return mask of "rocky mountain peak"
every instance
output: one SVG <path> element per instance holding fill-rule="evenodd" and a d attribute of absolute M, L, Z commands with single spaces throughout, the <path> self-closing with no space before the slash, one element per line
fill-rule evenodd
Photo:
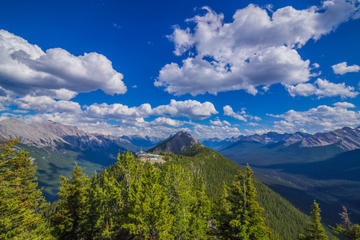
<path fill-rule="evenodd" d="M 360 128 L 355 128 L 346 127 L 334 130 L 329 132 L 317 133 L 312 136 L 304 139 L 300 142 L 302 147 L 318 147 L 330 145 L 334 144 L 338 144 L 343 150 L 348 151 L 358 149 L 360 149 Z"/>
<path fill-rule="evenodd" d="M 149 152 L 159 153 L 162 152 L 169 152 L 179 154 L 185 151 L 190 148 L 194 145 L 197 144 L 201 144 L 198 140 L 193 137 L 192 135 L 185 131 L 179 131 L 154 147 L 149 150 Z"/>

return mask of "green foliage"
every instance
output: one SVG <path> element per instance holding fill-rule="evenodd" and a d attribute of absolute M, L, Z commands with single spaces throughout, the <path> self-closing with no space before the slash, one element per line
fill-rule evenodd
<path fill-rule="evenodd" d="M 171 164 L 164 166 L 136 161 L 133 155 L 127 152 L 118 155 L 118 163 L 99 173 L 95 173 L 90 180 L 82 173 L 79 167 L 75 167 L 71 180 L 62 176 L 58 202 L 53 203 L 53 211 L 50 218 L 54 228 L 54 232 L 59 239 L 126 239 L 130 238 L 139 239 L 208 239 L 208 221 L 210 217 L 210 203 L 205 192 L 205 186 L 202 177 L 195 178 L 191 172 L 185 170 L 179 165 Z"/>
<path fill-rule="evenodd" d="M 263 210 L 259 205 L 257 201 L 257 194 L 252 178 L 253 172 L 248 165 L 244 176 L 241 172 L 235 176 L 235 179 L 230 187 L 225 186 L 223 197 L 221 200 L 220 214 L 219 212 L 217 222 L 219 225 L 219 237 L 222 239 L 232 239 L 247 240 L 251 239 L 256 240 L 269 240 L 270 230 L 265 224 L 265 220 L 262 214 Z"/>
<path fill-rule="evenodd" d="M 311 216 L 311 221 L 307 228 L 305 230 L 305 234 L 300 234 L 299 239 L 302 240 L 327 240 L 328 236 L 326 235 L 325 230 L 321 223 L 321 218 L 320 213 L 321 211 L 316 201 L 315 200 L 312 207 Z"/>
<path fill-rule="evenodd" d="M 172 164 L 177 164 L 192 172 L 194 176 L 203 176 L 206 188 L 206 192 L 215 208 L 220 205 L 219 198 L 224 194 L 223 189 L 223 183 L 230 185 L 234 179 L 234 177 L 239 171 L 243 171 L 240 166 L 210 148 L 202 147 L 196 147 L 196 149 L 190 149 L 186 152 L 186 156 L 168 153 L 163 153 L 164 157 L 169 160 L 164 165 Z M 254 184 L 258 192 L 257 199 L 261 207 L 265 209 L 264 213 L 263 213 L 266 220 L 266 225 L 272 229 L 272 239 L 278 234 L 278 239 L 295 239 L 304 228 L 310 218 L 297 209 L 286 200 L 256 179 L 254 179 Z"/>
<path fill-rule="evenodd" d="M 54 233 L 58 238 L 66 240 L 79 239 L 83 239 L 84 234 L 85 230 L 85 219 L 87 208 L 88 192 L 89 186 L 88 184 L 89 180 L 87 176 L 83 173 L 80 167 L 76 166 L 74 169 L 72 176 L 70 180 L 62 176 L 60 180 L 61 185 L 58 193 L 59 199 L 53 206 L 54 210 L 54 214 L 50 218 L 52 225 L 54 229 Z"/>
<path fill-rule="evenodd" d="M 16 140 L 11 140 L 0 144 L 0 239 L 52 239 L 48 229 L 48 225 L 44 218 L 40 212 L 44 206 L 44 199 L 41 192 L 37 187 L 37 182 L 34 174 L 36 169 L 27 153 L 15 149 Z"/>
<path fill-rule="evenodd" d="M 146 163 L 140 177 L 140 181 L 134 183 L 130 186 L 127 200 L 128 204 L 128 217 L 127 222 L 122 225 L 124 229 L 128 230 L 130 234 L 141 239 L 172 239 L 170 233 L 173 221 L 173 215 L 170 214 L 170 210 L 168 197 L 165 192 L 159 181 L 160 175 L 160 171 L 149 163 Z"/>
<path fill-rule="evenodd" d="M 71 178 L 60 177 L 59 200 L 53 204 L 47 215 L 52 227 L 52 232 L 57 239 L 100 239 L 104 240 L 121 239 L 232 239 L 294 239 L 308 218 L 271 190 L 252 177 L 253 173 L 249 166 L 245 172 L 237 165 L 213 150 L 197 145 L 182 155 L 168 154 L 164 156 L 166 163 L 154 165 L 135 160 L 134 156 L 128 152 L 119 153 L 115 164 L 100 172 L 96 173 L 89 179 L 77 165 L 74 169 Z M 4 233 L 4 239 L 51 239 L 48 226 L 40 214 L 42 198 L 33 175 L 34 169 L 28 155 L 14 152 L 10 146 L 1 152 L 0 197 L 1 204 L 0 225 L 7 228 L 0 228 L 0 234 Z M 23 207 L 24 195 L 21 191 L 32 192 L 27 197 L 32 200 L 27 204 L 28 210 L 16 209 Z M 16 156 L 12 163 L 22 171 L 13 171 L 10 159 Z M 8 195 L 17 200 L 8 205 Z M 23 220 L 20 233 L 19 217 Z M 11 174 L 22 177 L 9 178 Z M 10 220 L 15 227 L 10 229 Z M 19 183 L 18 179 L 29 179 Z M 16 216 L 17 211 L 25 214 Z M 271 236 L 269 228 L 273 230 Z M 12 184 L 15 188 L 11 189 Z"/>
<path fill-rule="evenodd" d="M 193 175 L 188 171 L 184 170 L 181 166 L 173 164 L 168 164 L 164 169 L 161 180 L 169 197 L 171 213 L 174 217 L 174 222 L 171 231 L 172 235 L 177 237 L 179 239 L 197 239 L 204 238 L 206 235 L 208 230 L 207 225 L 207 220 L 210 214 L 210 203 L 206 195 L 204 183 L 202 178 L 194 179 Z"/>
<path fill-rule="evenodd" d="M 47 200 L 53 202 L 58 199 L 57 194 L 60 184 L 59 180 L 60 176 L 64 176 L 70 179 L 73 170 L 75 166 L 80 166 L 88 176 L 92 175 L 94 171 L 99 171 L 116 162 L 116 154 L 119 149 L 111 149 L 104 151 L 99 150 L 97 151 L 88 151 L 77 148 L 70 148 L 69 146 L 57 144 L 56 150 L 48 147 L 44 148 L 39 148 L 23 145 L 25 144 L 19 144 L 20 148 L 29 153 L 32 158 L 34 158 L 37 166 L 37 170 L 36 175 L 38 179 L 39 186 L 42 187 L 43 193 Z"/>
<path fill-rule="evenodd" d="M 356 224 L 353 225 L 350 220 L 348 212 L 346 207 L 344 205 L 343 207 L 343 211 L 340 215 L 342 219 L 342 223 L 341 224 L 337 224 L 336 227 L 331 227 L 332 230 L 337 234 L 345 238 L 352 240 L 360 240 L 360 225 Z"/>
<path fill-rule="evenodd" d="M 115 177 L 106 170 L 99 176 L 95 173 L 91 179 L 86 214 L 86 239 L 115 239 L 124 234 L 120 227 L 123 218 L 122 214 L 124 204 L 121 195 L 121 189 Z"/>

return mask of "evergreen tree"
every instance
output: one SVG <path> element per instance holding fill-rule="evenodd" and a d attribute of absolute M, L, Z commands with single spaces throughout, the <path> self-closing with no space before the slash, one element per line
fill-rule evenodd
<path fill-rule="evenodd" d="M 122 225 L 122 227 L 128 230 L 131 235 L 138 239 L 171 239 L 175 238 L 170 234 L 174 218 L 170 211 L 169 201 L 163 187 L 159 182 L 160 175 L 159 170 L 149 163 L 144 163 L 139 181 L 133 183 L 129 189 L 127 202 L 128 202 L 128 217 L 127 222 Z"/>
<path fill-rule="evenodd" d="M 88 186 L 89 179 L 82 171 L 80 167 L 76 166 L 73 171 L 72 176 L 70 180 L 63 176 L 60 177 L 60 186 L 58 195 L 59 199 L 53 206 L 54 210 L 53 214 L 50 218 L 52 225 L 54 228 L 54 234 L 60 239 L 66 240 L 83 239 L 85 238 L 86 226 L 86 220 L 85 222 L 87 208 Z"/>
<path fill-rule="evenodd" d="M 219 218 L 217 222 L 221 224 L 218 226 L 220 238 L 225 239 L 254 240 L 261 240 L 269 239 L 270 232 L 269 228 L 265 225 L 265 218 L 262 216 L 263 210 L 259 205 L 257 201 L 257 192 L 252 180 L 253 172 L 249 166 L 247 166 L 245 175 L 239 174 L 235 176 L 235 180 L 229 188 L 225 187 L 222 199 L 220 213 L 218 214 Z"/>
<path fill-rule="evenodd" d="M 189 230 L 191 239 L 206 239 L 209 231 L 209 227 L 208 226 L 211 210 L 210 200 L 208 198 L 206 194 L 206 189 L 204 179 L 200 176 L 194 179 L 195 184 L 194 189 L 192 193 L 195 197 L 195 201 L 192 205 L 192 212 L 190 220 L 190 228 Z"/>
<path fill-rule="evenodd" d="M 348 211 L 346 207 L 344 205 L 342 213 L 340 213 L 341 219 L 342 217 L 342 222 L 341 224 L 337 224 L 336 227 L 331 227 L 332 230 L 337 234 L 348 239 L 355 240 L 360 240 L 360 225 L 356 224 L 355 225 L 351 224 L 351 223 Z"/>
<path fill-rule="evenodd" d="M 121 194 L 121 189 L 114 176 L 106 170 L 98 177 L 96 173 L 95 173 L 91 180 L 88 201 L 86 219 L 87 239 L 116 239 L 125 234 L 123 229 L 120 227 L 123 219 L 123 200 Z"/>
<path fill-rule="evenodd" d="M 228 194 L 229 189 L 228 185 L 224 182 L 223 181 L 222 188 L 222 192 L 219 199 L 215 202 L 213 209 L 214 222 L 215 226 L 214 231 L 215 229 L 214 234 L 219 236 L 222 239 L 231 239 L 232 235 L 231 227 L 229 223 L 230 223 L 232 215 L 231 210 L 231 204 L 229 200 L 229 192 Z"/>
<path fill-rule="evenodd" d="M 301 234 L 299 237 L 300 240 L 327 240 L 328 238 L 323 227 L 321 223 L 321 215 L 320 213 L 321 211 L 317 202 L 315 200 L 312 207 L 311 216 L 311 222 L 307 228 L 305 230 L 305 235 Z"/>
<path fill-rule="evenodd" d="M 29 154 L 16 149 L 15 144 L 19 141 L 11 140 L 0 144 L 0 239 L 52 239 L 47 223 L 42 215 L 39 213 L 45 202 L 41 192 L 37 187 L 38 185 L 35 175 L 36 168 L 30 159 Z"/>
<path fill-rule="evenodd" d="M 194 187 L 193 179 L 191 174 L 178 165 L 171 164 L 162 169 L 161 181 L 168 198 L 169 202 L 170 211 L 174 218 L 172 227 L 171 232 L 172 235 L 179 239 L 190 239 L 190 220 L 192 212 L 192 207 L 195 202 L 195 197 L 192 191 Z"/>
<path fill-rule="evenodd" d="M 210 203 L 205 192 L 205 187 L 202 179 L 195 181 L 192 173 L 183 169 L 180 165 L 170 164 L 163 168 L 162 169 L 162 174 L 161 181 L 169 200 L 170 211 L 174 218 L 171 233 L 176 239 L 203 239 L 207 238 L 208 227 L 207 226 L 209 214 Z"/>

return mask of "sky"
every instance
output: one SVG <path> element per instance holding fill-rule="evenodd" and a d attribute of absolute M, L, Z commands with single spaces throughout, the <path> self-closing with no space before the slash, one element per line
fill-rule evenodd
<path fill-rule="evenodd" d="M 346 126 L 355 127 L 360 126 L 360 0 L 292 1 L 227 1 L 161 1 L 131 0 L 115 1 L 99 0 L 77 1 L 31 1 L 5 0 L 0 2 L 0 119 L 17 118 L 30 123 L 49 120 L 76 126 L 86 131 L 122 136 L 137 135 L 164 138 L 177 131 L 184 130 L 201 139 L 212 138 L 224 138 L 272 131 L 283 132 L 303 131 L 311 133 L 328 131 Z"/>

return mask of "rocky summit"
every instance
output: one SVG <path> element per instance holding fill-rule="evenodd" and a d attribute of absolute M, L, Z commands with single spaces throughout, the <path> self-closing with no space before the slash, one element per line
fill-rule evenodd
<path fill-rule="evenodd" d="M 192 147 L 193 145 L 197 144 L 201 144 L 198 140 L 194 138 L 188 133 L 184 131 L 179 131 L 154 147 L 149 150 L 149 152 L 157 153 L 164 152 L 176 153 L 177 154 L 181 153 Z"/>

